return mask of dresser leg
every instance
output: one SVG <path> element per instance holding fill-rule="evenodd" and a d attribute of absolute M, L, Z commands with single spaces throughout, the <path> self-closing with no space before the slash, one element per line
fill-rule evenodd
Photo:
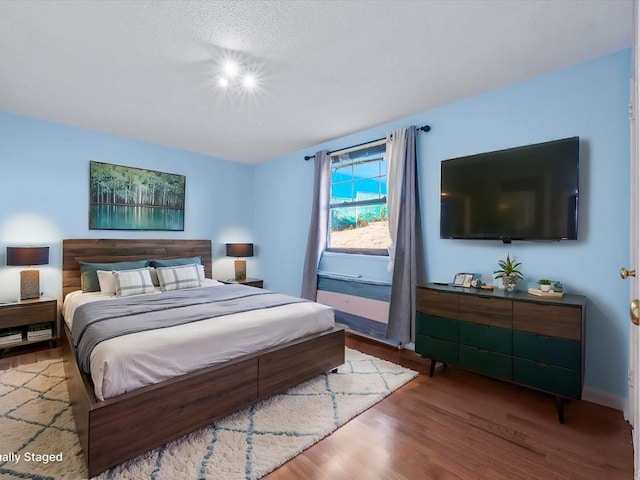
<path fill-rule="evenodd" d="M 433 377 L 435 371 L 435 367 L 437 362 L 435 359 L 431 359 L 429 376 L 432 377 Z M 443 369 L 445 369 L 447 368 L 447 364 L 443 362 L 442 365 L 443 365 Z"/>
<path fill-rule="evenodd" d="M 558 415 L 558 420 L 560 424 L 564 424 L 564 407 L 565 403 L 562 397 L 556 396 L 556 404 Z"/>

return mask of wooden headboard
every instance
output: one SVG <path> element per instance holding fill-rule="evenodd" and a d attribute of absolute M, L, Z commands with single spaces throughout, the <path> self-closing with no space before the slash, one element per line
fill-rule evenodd
<path fill-rule="evenodd" d="M 205 269 L 206 278 L 212 278 L 212 259 L 211 240 L 177 240 L 155 239 L 63 239 L 63 260 L 62 264 L 63 276 L 63 300 L 68 293 L 81 289 L 80 270 L 79 262 L 104 263 L 156 258 L 165 259 L 200 256 Z"/>

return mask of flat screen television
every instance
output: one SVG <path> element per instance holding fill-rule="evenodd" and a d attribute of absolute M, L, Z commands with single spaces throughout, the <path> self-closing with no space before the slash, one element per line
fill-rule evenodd
<path fill-rule="evenodd" d="M 577 239 L 578 225 L 579 136 L 558 140 L 445 160 L 441 162 L 441 191 L 440 236 L 445 239 L 497 239 L 507 243 L 513 240 L 531 240 L 552 241 Z"/>

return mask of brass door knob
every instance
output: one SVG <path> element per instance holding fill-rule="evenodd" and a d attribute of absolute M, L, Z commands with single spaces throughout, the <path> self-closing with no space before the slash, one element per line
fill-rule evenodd
<path fill-rule="evenodd" d="M 640 300 L 636 299 L 634 299 L 630 304 L 630 314 L 631 320 L 634 325 L 639 325 L 640 323 Z"/>
<path fill-rule="evenodd" d="M 620 269 L 620 276 L 622 279 L 626 279 L 629 277 L 635 277 L 636 275 L 636 270 L 628 270 L 624 267 Z"/>

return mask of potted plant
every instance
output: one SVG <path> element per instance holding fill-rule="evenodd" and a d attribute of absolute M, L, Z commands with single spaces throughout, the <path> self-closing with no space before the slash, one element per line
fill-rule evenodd
<path fill-rule="evenodd" d="M 509 255 L 507 255 L 507 260 L 498 260 L 499 269 L 494 272 L 494 278 L 502 280 L 504 287 L 508 292 L 516 292 L 518 289 L 518 281 L 523 278 L 523 276 L 519 269 L 521 263 L 510 259 Z"/>
<path fill-rule="evenodd" d="M 539 289 L 543 292 L 549 292 L 551 289 L 551 284 L 550 280 L 546 279 L 542 279 L 538 280 Z"/>

